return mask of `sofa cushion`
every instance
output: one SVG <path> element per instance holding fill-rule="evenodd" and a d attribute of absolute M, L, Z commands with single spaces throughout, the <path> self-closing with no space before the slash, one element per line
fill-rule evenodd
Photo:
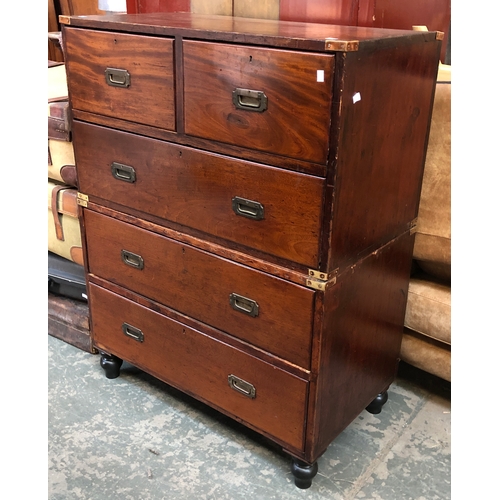
<path fill-rule="evenodd" d="M 451 345 L 451 287 L 425 279 L 416 278 L 412 278 L 409 285 L 408 296 L 405 320 L 405 326 L 412 330 L 437 341 Z"/>
<path fill-rule="evenodd" d="M 431 126 L 419 208 L 417 230 L 413 255 L 423 269 L 441 279 L 450 279 L 451 255 L 451 83 L 443 83 L 437 82 Z M 435 264 L 428 268 L 429 261 Z"/>
<path fill-rule="evenodd" d="M 400 356 L 402 360 L 416 367 L 450 382 L 451 382 L 451 348 L 446 344 L 439 343 L 427 337 L 422 336 L 412 331 L 405 329 L 403 337 Z"/>

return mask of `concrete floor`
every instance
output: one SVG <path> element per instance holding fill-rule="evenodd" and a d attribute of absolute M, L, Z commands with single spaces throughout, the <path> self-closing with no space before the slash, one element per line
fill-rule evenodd
<path fill-rule="evenodd" d="M 170 499 L 259 500 L 323 499 L 344 500 L 442 500 L 451 498 L 450 413 L 450 384 L 402 363 L 396 382 L 390 388 L 388 401 L 379 415 L 372 415 L 364 411 L 331 445 L 318 462 L 319 471 L 310 490 L 300 490 L 294 486 L 289 457 L 265 438 L 133 367 L 124 362 L 120 378 L 107 380 L 99 365 L 100 357 L 80 350 L 60 340 L 48 336 L 48 388 L 49 500 L 87 499 L 156 500 Z"/>

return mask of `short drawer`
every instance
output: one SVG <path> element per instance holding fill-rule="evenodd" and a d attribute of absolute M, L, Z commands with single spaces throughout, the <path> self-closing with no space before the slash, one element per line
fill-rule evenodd
<path fill-rule="evenodd" d="M 84 216 L 89 272 L 108 280 L 239 338 L 306 369 L 310 367 L 314 291 L 304 287 L 236 263 L 104 215 L 85 209 Z"/>
<path fill-rule="evenodd" d="M 94 343 L 99 348 L 107 351 L 148 372 L 166 382 L 212 405 L 299 450 L 303 448 L 305 413 L 308 383 L 293 375 L 189 327 L 90 283 L 89 295 Z"/>
<path fill-rule="evenodd" d="M 331 94 L 333 82 L 334 55 L 318 54 L 198 41 L 183 41 L 185 123 L 185 130 L 187 134 L 217 141 L 323 164 L 327 159 L 331 112 Z"/>
<path fill-rule="evenodd" d="M 85 194 L 107 200 L 267 253 L 314 268 L 318 267 L 319 239 L 323 198 L 324 179 L 199 151 L 193 149 L 81 122 L 75 122 L 74 127 L 79 183 L 80 190 Z"/>
<path fill-rule="evenodd" d="M 74 109 L 153 126 L 170 130 L 175 130 L 173 39 L 129 34 L 111 33 L 73 28 L 69 28 L 64 30 L 67 58 L 66 62 L 71 102 Z"/>

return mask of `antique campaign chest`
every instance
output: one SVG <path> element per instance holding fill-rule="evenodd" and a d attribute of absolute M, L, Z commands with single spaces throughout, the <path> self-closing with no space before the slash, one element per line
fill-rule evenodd
<path fill-rule="evenodd" d="M 291 455 L 296 486 L 308 488 L 317 470 L 317 460 L 337 435 L 364 410 L 379 412 L 396 373 L 401 340 L 417 211 L 441 41 L 441 33 L 399 31 L 199 15 L 186 13 L 61 17 L 70 99 L 92 337 L 108 379 L 118 376 L 123 359 L 269 437 Z"/>

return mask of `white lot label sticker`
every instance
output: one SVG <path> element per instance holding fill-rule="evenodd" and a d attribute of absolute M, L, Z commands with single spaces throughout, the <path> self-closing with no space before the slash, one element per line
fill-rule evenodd
<path fill-rule="evenodd" d="M 352 101 L 353 99 L 353 103 L 355 103 L 361 100 L 361 96 L 359 92 L 356 92 L 353 96 Z"/>
<path fill-rule="evenodd" d="M 317 82 L 324 82 L 324 70 L 317 70 Z"/>

